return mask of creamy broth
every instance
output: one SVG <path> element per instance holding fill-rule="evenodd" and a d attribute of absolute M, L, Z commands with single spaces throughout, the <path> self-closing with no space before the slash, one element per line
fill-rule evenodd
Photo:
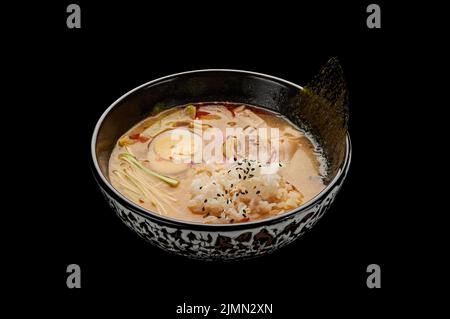
<path fill-rule="evenodd" d="M 152 212 L 177 219 L 201 223 L 238 223 L 261 219 L 285 213 L 309 201 L 325 187 L 323 181 L 326 165 L 316 144 L 310 136 L 279 115 L 254 106 L 229 103 L 198 103 L 170 109 L 145 119 L 126 132 L 117 142 L 109 160 L 109 177 L 112 184 L 119 192 L 137 204 Z"/>

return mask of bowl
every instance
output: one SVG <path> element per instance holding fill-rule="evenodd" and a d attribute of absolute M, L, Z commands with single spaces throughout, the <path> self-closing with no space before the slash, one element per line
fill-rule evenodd
<path fill-rule="evenodd" d="M 91 143 L 92 163 L 92 170 L 101 191 L 112 209 L 124 224 L 148 242 L 166 251 L 191 258 L 207 260 L 229 260 L 256 257 L 271 253 L 297 239 L 314 226 L 331 205 L 343 183 L 349 168 L 351 157 L 351 145 L 348 133 L 342 137 L 342 156 L 334 156 L 336 168 L 329 178 L 326 187 L 310 201 L 287 213 L 258 221 L 235 224 L 202 224 L 179 220 L 159 215 L 143 208 L 135 204 L 120 193 L 113 187 L 108 178 L 108 163 L 110 154 L 118 138 L 136 123 L 147 117 L 156 108 L 160 110 L 190 103 L 223 101 L 255 105 L 282 113 L 295 122 L 296 118 L 291 119 L 289 110 L 298 102 L 299 92 L 304 88 L 286 80 L 263 74 L 248 71 L 219 69 L 210 69 L 179 73 L 167 76 L 145 83 L 123 95 L 107 108 L 98 121 L 94 130 Z"/>

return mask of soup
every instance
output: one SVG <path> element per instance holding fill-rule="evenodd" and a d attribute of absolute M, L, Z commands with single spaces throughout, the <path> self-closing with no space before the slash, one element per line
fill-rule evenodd
<path fill-rule="evenodd" d="M 318 145 L 307 132 L 298 128 L 281 115 L 254 106 L 230 103 L 198 103 L 173 108 L 147 118 L 134 126 L 117 141 L 109 159 L 109 177 L 113 186 L 127 198 L 146 209 L 161 215 L 181 220 L 200 223 L 239 223 L 257 220 L 285 213 L 306 203 L 325 187 L 323 180 L 326 172 L 326 163 Z"/>

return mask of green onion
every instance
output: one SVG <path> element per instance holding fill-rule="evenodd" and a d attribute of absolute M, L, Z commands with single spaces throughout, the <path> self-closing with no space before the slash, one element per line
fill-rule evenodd
<path fill-rule="evenodd" d="M 132 154 L 128 153 L 121 153 L 118 158 L 124 160 L 133 165 L 134 165 L 142 170 L 146 173 L 163 181 L 170 185 L 170 186 L 175 187 L 179 184 L 179 181 L 173 178 L 159 174 L 149 169 L 141 164 Z"/>

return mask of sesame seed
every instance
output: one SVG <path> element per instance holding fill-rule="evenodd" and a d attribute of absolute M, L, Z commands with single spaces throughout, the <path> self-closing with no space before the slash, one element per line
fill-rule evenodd
<path fill-rule="evenodd" d="M 207 201 L 207 199 L 205 199 L 204 202 L 205 204 Z"/>
<path fill-rule="evenodd" d="M 260 193 L 259 189 L 256 193 L 256 194 L 260 194 Z"/>

